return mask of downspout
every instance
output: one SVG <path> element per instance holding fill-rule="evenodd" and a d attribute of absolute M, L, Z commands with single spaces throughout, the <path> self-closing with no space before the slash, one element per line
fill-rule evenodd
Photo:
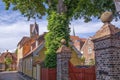
<path fill-rule="evenodd" d="M 24 63 L 23 62 L 23 57 L 21 61 L 22 61 L 21 63 L 23 64 L 21 66 L 22 70 L 22 74 L 24 74 L 23 69 Z"/>
<path fill-rule="evenodd" d="M 33 53 L 32 56 L 32 79 L 34 80 L 33 75 Z"/>

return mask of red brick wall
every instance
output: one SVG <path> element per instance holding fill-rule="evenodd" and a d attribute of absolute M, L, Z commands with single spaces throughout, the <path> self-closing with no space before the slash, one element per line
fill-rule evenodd
<path fill-rule="evenodd" d="M 83 51 L 83 56 L 84 56 L 86 60 L 86 64 L 89 64 L 90 60 L 91 59 L 95 59 L 95 58 L 94 45 L 92 41 L 91 42 L 91 38 L 89 38 L 84 44 L 81 50 L 82 53 Z M 91 48 L 91 51 L 89 51 L 89 48 Z"/>

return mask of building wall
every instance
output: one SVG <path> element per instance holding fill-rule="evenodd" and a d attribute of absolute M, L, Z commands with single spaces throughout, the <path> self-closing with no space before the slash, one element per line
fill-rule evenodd
<path fill-rule="evenodd" d="M 20 47 L 20 45 L 18 45 L 18 49 L 17 58 L 17 70 L 21 72 L 22 72 L 22 68 L 21 63 L 22 65 L 22 60 L 21 60 L 23 57 L 23 47 Z"/>
<path fill-rule="evenodd" d="M 0 63 L 0 71 L 4 71 L 5 69 L 5 64 L 4 63 Z"/>
<path fill-rule="evenodd" d="M 119 39 L 120 37 L 116 38 L 115 37 L 107 38 L 107 36 L 105 40 L 105 37 L 103 40 L 101 37 L 101 40 L 95 41 L 95 52 L 96 56 L 95 54 L 96 60 L 96 80 L 120 80 L 120 73 L 119 75 L 120 71 L 120 64 L 117 63 L 120 63 L 120 47 L 119 49 L 120 45 L 120 41 Z"/>
<path fill-rule="evenodd" d="M 33 66 L 33 78 L 36 79 L 37 79 L 37 71 L 36 66 Z"/>
<path fill-rule="evenodd" d="M 28 56 L 30 57 L 27 57 L 24 59 L 23 60 L 24 65 L 23 66 L 24 74 L 29 75 L 27 76 L 32 77 L 32 56 Z"/>
<path fill-rule="evenodd" d="M 75 66 L 80 65 L 80 59 L 75 51 L 72 49 L 71 57 L 70 62 Z"/>
<path fill-rule="evenodd" d="M 41 74 L 40 76 L 41 72 L 40 70 L 41 70 L 40 64 L 38 64 L 36 65 L 37 71 L 37 75 L 36 73 L 37 79 L 38 80 L 40 80 Z"/>
<path fill-rule="evenodd" d="M 93 38 L 88 38 L 84 44 L 81 50 L 81 52 L 85 58 L 85 64 L 88 65 L 90 64 L 91 59 L 95 60 L 95 57 L 94 46 L 93 42 L 90 40 Z"/>

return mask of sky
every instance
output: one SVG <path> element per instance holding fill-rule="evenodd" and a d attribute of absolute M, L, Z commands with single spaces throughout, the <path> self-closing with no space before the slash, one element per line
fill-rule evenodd
<path fill-rule="evenodd" d="M 22 15 L 21 14 L 19 11 L 12 11 L 11 9 L 9 10 L 5 10 L 5 8 L 4 3 L 0 0 L 0 52 L 2 52 L 6 50 L 8 50 L 12 52 L 17 48 L 18 41 L 19 42 L 22 38 L 24 36 L 30 36 L 30 24 L 34 24 L 35 20 L 33 20 L 27 21 L 27 18 Z M 78 36 L 82 38 L 87 38 L 94 35 L 96 31 L 100 29 L 101 28 L 103 24 L 100 20 L 94 19 L 90 22 L 85 24 L 83 19 L 78 19 L 80 20 L 75 20 L 71 21 L 71 26 L 70 24 L 71 32 L 71 36 L 73 33 L 73 26 L 76 34 L 76 36 Z M 40 20 L 38 20 L 36 21 L 39 26 L 39 34 L 42 34 L 43 32 L 47 32 L 47 25 L 48 23 L 46 19 L 44 18 Z M 120 27 L 120 21 L 117 22 L 113 21 L 112 24 L 117 25 L 115 26 Z"/>

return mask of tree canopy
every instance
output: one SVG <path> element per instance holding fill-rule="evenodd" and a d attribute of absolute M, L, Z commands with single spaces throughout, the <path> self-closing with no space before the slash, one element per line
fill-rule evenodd
<path fill-rule="evenodd" d="M 12 64 L 12 59 L 10 58 L 5 58 L 5 63 L 8 65 Z"/>
<path fill-rule="evenodd" d="M 63 6 L 66 11 L 65 11 L 70 20 L 74 18 L 74 19 L 83 18 L 84 18 L 85 21 L 89 21 L 93 18 L 91 17 L 95 17 L 99 18 L 102 12 L 107 11 L 105 10 L 110 11 L 112 11 L 115 17 L 118 16 L 114 13 L 116 13 L 115 8 L 115 6 L 113 0 L 3 0 L 4 3 L 5 1 L 6 9 L 10 9 L 9 8 L 12 4 L 13 6 L 12 5 L 13 10 L 19 10 L 24 16 L 28 17 L 28 19 L 37 17 L 40 18 L 45 15 L 49 13 L 49 11 L 53 10 L 59 12 L 58 9 L 60 8 L 61 10 Z"/>

